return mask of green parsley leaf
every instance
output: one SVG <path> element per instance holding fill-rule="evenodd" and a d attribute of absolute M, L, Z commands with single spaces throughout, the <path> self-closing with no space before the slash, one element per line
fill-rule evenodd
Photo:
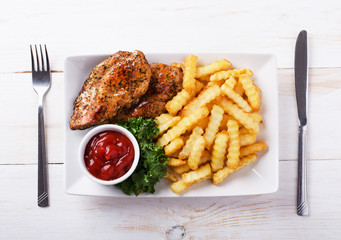
<path fill-rule="evenodd" d="M 160 179 L 164 177 L 166 173 L 166 165 L 168 161 L 168 158 L 165 154 L 163 148 L 156 145 L 153 141 L 153 137 L 158 134 L 159 130 L 155 122 L 155 119 L 144 119 L 141 117 L 137 118 L 131 118 L 126 122 L 121 121 L 117 124 L 122 126 L 131 132 L 136 138 L 139 144 L 140 150 L 140 158 L 139 163 L 134 172 L 130 177 L 120 184 L 115 185 L 128 195 L 131 195 L 133 192 L 137 197 L 140 193 L 145 192 L 154 193 L 155 191 L 154 185 L 160 181 Z"/>

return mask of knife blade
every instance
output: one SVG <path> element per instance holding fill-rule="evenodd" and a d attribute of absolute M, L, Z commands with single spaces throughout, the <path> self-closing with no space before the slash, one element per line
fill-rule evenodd
<path fill-rule="evenodd" d="M 298 36 L 296 44 L 295 53 L 295 82 L 296 94 L 298 113 L 298 117 L 300 126 L 305 126 L 307 123 L 307 83 L 308 79 L 307 66 L 308 62 L 307 61 L 307 32 L 303 29 Z"/>
<path fill-rule="evenodd" d="M 307 32 L 303 29 L 299 34 L 297 38 L 295 50 L 295 82 L 296 96 L 298 115 L 299 126 L 298 137 L 298 174 L 297 197 L 297 215 L 304 216 L 309 214 L 309 207 L 307 193 L 307 171 L 306 148 L 306 138 L 307 116 L 307 107 L 308 101 L 307 97 L 308 93 L 308 61 L 307 38 Z"/>

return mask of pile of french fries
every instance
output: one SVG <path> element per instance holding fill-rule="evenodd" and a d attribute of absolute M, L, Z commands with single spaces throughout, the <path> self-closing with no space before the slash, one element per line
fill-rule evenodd
<path fill-rule="evenodd" d="M 160 115 L 156 121 L 160 131 L 157 137 L 157 145 L 164 147 L 166 155 L 170 157 L 168 164 L 169 168 L 165 177 L 173 181 L 171 188 L 174 192 L 179 194 L 194 184 L 211 178 L 215 185 L 220 183 L 229 175 L 257 160 L 257 152 L 266 150 L 267 146 L 265 142 L 256 142 L 256 138 L 259 131 L 259 127 L 262 122 L 262 117 L 259 113 L 261 103 L 260 90 L 252 81 L 253 72 L 248 69 L 233 69 L 231 63 L 225 59 L 203 66 L 197 66 L 198 56 L 190 55 L 181 63 L 175 63 L 171 65 L 181 67 L 184 73 L 183 82 L 183 89 L 171 100 L 166 104 L 167 114 Z"/>

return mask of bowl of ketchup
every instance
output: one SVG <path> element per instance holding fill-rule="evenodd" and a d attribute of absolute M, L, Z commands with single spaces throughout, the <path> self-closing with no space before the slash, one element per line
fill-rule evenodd
<path fill-rule="evenodd" d="M 112 124 L 106 124 L 94 128 L 87 133 L 82 140 L 79 147 L 79 159 L 80 165 L 85 175 L 95 182 L 105 185 L 115 185 L 127 179 L 135 170 L 139 160 L 140 155 L 140 151 L 138 143 L 134 136 L 126 129 L 120 126 Z"/>

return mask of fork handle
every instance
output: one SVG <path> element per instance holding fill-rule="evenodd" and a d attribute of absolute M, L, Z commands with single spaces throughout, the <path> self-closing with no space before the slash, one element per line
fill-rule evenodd
<path fill-rule="evenodd" d="M 49 206 L 48 188 L 47 175 L 47 168 L 46 153 L 45 138 L 44 119 L 43 108 L 42 104 L 40 104 L 38 110 L 38 206 L 41 207 L 45 207 Z"/>
<path fill-rule="evenodd" d="M 309 211 L 308 206 L 309 208 L 307 193 L 307 170 L 306 149 L 306 126 L 299 126 L 298 150 L 298 176 L 297 197 L 297 214 L 301 216 L 309 215 Z"/>

